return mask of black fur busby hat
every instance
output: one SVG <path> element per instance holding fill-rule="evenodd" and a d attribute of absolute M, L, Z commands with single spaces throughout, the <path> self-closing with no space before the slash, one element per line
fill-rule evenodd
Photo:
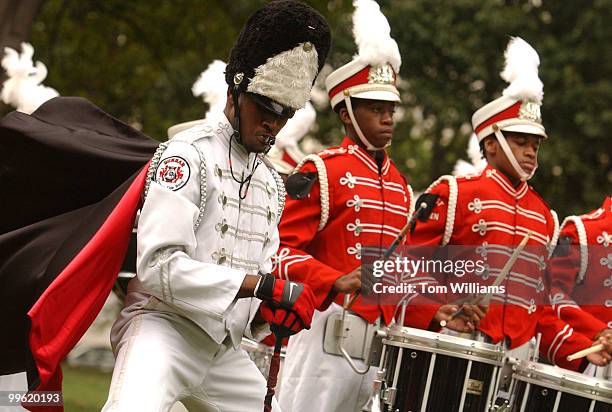
<path fill-rule="evenodd" d="M 330 28 L 324 17 L 311 7 L 298 1 L 282 0 L 271 2 L 253 13 L 244 26 L 231 52 L 225 75 L 227 84 L 231 87 L 237 87 L 238 92 L 249 92 L 263 97 L 264 103 L 268 101 L 271 110 L 278 111 L 273 107 L 275 103 L 292 110 L 302 108 L 309 99 L 311 88 L 318 73 L 323 66 L 330 47 Z"/>

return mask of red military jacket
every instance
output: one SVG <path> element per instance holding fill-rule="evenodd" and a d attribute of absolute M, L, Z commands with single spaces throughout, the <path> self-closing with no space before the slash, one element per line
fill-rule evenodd
<path fill-rule="evenodd" d="M 571 365 L 564 359 L 567 355 L 591 345 L 591 340 L 575 333 L 556 317 L 548 305 L 548 284 L 545 270 L 551 245 L 558 226 L 556 215 L 527 183 L 523 182 L 515 188 L 504 174 L 489 165 L 480 175 L 460 177 L 445 176 L 430 186 L 426 192 L 440 196 L 425 222 L 418 222 L 410 240 L 411 245 L 471 245 L 474 251 L 470 259 L 483 259 L 487 269 L 480 273 L 473 273 L 452 281 L 469 282 L 490 285 L 499 273 L 517 245 L 530 230 L 532 235 L 504 282 L 505 295 L 493 295 L 487 316 L 480 322 L 479 329 L 490 337 L 496 343 L 508 337 L 511 349 L 522 345 L 538 332 L 542 332 L 542 348 L 550 349 L 549 354 L 557 364 L 574 369 L 579 368 L 580 360 Z M 428 329 L 439 306 L 423 295 L 412 300 L 406 318 L 406 325 Z M 452 302 L 455 297 L 450 292 L 445 301 Z M 443 282 L 451 282 L 448 276 Z"/>
<path fill-rule="evenodd" d="M 600 208 L 586 215 L 567 217 L 563 223 L 559 239 L 559 246 L 549 265 L 552 283 L 551 294 L 551 301 L 558 316 L 573 326 L 576 330 L 592 339 L 603 329 L 612 328 L 612 198 L 608 196 Z"/>
<path fill-rule="evenodd" d="M 280 242 L 274 272 L 279 277 L 309 284 L 313 288 L 319 310 L 325 310 L 333 300 L 342 305 L 344 295 L 336 297 L 332 292 L 332 287 L 336 279 L 352 271 L 361 264 L 362 246 L 390 246 L 405 225 L 411 212 L 412 196 L 411 188 L 385 152 L 380 169 L 373 157 L 349 138 L 345 137 L 340 146 L 325 150 L 315 155 L 308 155 L 297 168 L 301 173 L 314 172 L 318 176 L 307 198 L 297 200 L 287 197 L 284 212 L 279 226 Z M 394 306 L 364 305 L 360 296 L 351 309 L 371 323 L 382 315 L 387 324 L 392 320 Z"/>

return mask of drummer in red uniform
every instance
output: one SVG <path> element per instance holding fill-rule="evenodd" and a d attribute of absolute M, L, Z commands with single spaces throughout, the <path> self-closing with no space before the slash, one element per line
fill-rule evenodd
<path fill-rule="evenodd" d="M 334 343 L 333 329 L 326 328 L 340 312 L 344 296 L 358 290 L 361 285 L 360 263 L 367 245 L 389 246 L 405 225 L 411 212 L 412 190 L 384 150 L 391 142 L 394 126 L 393 116 L 400 94 L 396 87 L 396 78 L 401 61 L 397 44 L 389 35 L 390 27 L 374 1 L 358 1 L 354 17 L 355 31 L 359 25 L 378 29 L 378 38 L 360 37 L 370 43 L 365 45 L 360 44 L 358 57 L 327 76 L 326 85 L 331 103 L 345 130 L 345 136 L 340 145 L 306 157 L 296 167 L 297 172 L 288 178 L 287 187 L 289 194 L 279 228 L 281 238 L 275 274 L 284 279 L 300 280 L 310 285 L 315 292 L 317 307 L 314 323 L 307 336 L 290 338 L 281 379 L 280 402 L 282 410 L 353 412 L 362 408 L 370 399 L 374 369 L 367 375 L 356 374 L 342 356 L 326 351 L 338 347 Z M 360 297 L 352 307 L 350 319 L 352 339 L 346 339 L 346 346 L 354 346 L 348 341 L 363 339 L 367 327 L 378 322 L 391 323 L 394 308 L 364 304 Z M 354 351 L 352 355 L 359 368 L 364 368 L 365 351 Z"/>
<path fill-rule="evenodd" d="M 491 284 L 515 248 L 529 231 L 530 239 L 503 284 L 506 293 L 493 295 L 489 311 L 483 319 L 475 318 L 479 329 L 494 343 L 504 341 L 511 350 L 526 343 L 538 332 L 542 333 L 542 349 L 549 354 L 552 362 L 573 369 L 581 368 L 583 360 L 567 362 L 567 355 L 591 346 L 595 337 L 582 335 L 557 318 L 549 306 L 545 271 L 550 247 L 558 226 L 556 215 L 527 182 L 534 174 L 538 165 L 538 150 L 541 142 L 547 138 L 540 114 L 543 86 L 538 76 L 539 57 L 534 49 L 520 38 L 512 38 L 506 52 L 506 66 L 501 76 L 511 84 L 504 90 L 502 96 L 479 109 L 472 117 L 472 123 L 488 165 L 479 175 L 461 177 L 443 176 L 430 186 L 423 198 L 430 204 L 428 214 L 412 233 L 411 243 L 421 245 L 471 245 L 475 250 L 475 255 L 486 261 L 486 270 L 458 279 L 446 278 L 443 282 L 458 281 Z M 422 296 L 412 300 L 406 318 L 407 325 L 425 329 L 439 330 L 440 326 L 434 316 L 440 305 L 419 305 Z M 588 355 L 591 362 L 606 364 L 611 357 L 606 351 Z"/>
<path fill-rule="evenodd" d="M 557 316 L 567 322 L 578 332 L 592 339 L 596 339 L 606 332 L 612 330 L 612 198 L 607 195 L 601 207 L 585 215 L 567 217 L 562 225 L 557 247 L 549 265 L 549 271 L 552 282 L 551 293 L 551 302 Z"/>

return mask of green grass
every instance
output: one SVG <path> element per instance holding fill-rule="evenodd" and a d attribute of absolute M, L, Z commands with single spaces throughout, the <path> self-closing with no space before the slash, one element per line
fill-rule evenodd
<path fill-rule="evenodd" d="M 63 375 L 63 389 L 64 407 L 66 412 L 99 412 L 104 404 L 108 395 L 112 372 L 102 372 L 96 369 L 83 367 L 75 368 L 64 364 L 62 365 Z"/>

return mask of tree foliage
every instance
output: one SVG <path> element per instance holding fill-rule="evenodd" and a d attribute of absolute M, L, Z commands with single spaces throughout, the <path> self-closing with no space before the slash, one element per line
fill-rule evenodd
<path fill-rule="evenodd" d="M 503 65 L 503 52 L 510 36 L 521 36 L 537 49 L 541 58 L 540 74 L 545 86 L 543 118 L 550 139 L 543 144 L 540 156 L 540 168 L 532 183 L 548 202 L 562 214 L 583 213 L 600 205 L 604 195 L 611 192 L 610 144 L 605 133 L 612 127 L 610 99 L 612 89 L 610 47 L 610 1 L 548 2 L 458 0 L 453 2 L 385 1 L 384 7 L 403 57 L 402 76 L 407 82 L 404 101 L 407 111 L 416 114 L 400 126 L 400 150 L 396 159 L 414 159 L 415 167 L 408 169 L 411 176 L 416 182 L 430 181 L 442 173 L 448 173 L 457 156 L 465 157 L 464 151 L 471 129 L 463 123 L 470 121 L 472 113 L 483 104 L 499 96 L 505 85 L 499 75 Z"/>
<path fill-rule="evenodd" d="M 598 206 L 612 184 L 610 149 L 606 134 L 612 128 L 612 110 L 609 103 L 612 94 L 611 57 L 609 51 L 611 2 L 607 0 L 586 0 L 581 2 L 496 0 L 415 1 L 381 0 L 380 4 L 388 18 L 402 54 L 402 120 L 398 123 L 391 153 L 401 170 L 407 174 L 415 189 L 422 190 L 439 175 L 449 173 L 458 158 L 466 158 L 465 149 L 471 130 L 469 123 L 475 109 L 499 95 L 505 86 L 499 75 L 503 64 L 503 51 L 511 35 L 521 36 L 538 50 L 541 58 L 540 75 L 545 84 L 544 121 L 550 139 L 542 146 L 540 168 L 533 183 L 547 201 L 562 214 L 584 212 Z M 201 101 L 191 96 L 191 86 L 201 71 L 215 58 L 226 60 L 234 40 L 248 15 L 265 2 L 261 0 L 208 1 L 186 0 L 164 1 L 130 0 L 81 1 L 73 0 L 47 0 L 34 25 L 31 40 L 36 50 L 35 58 L 45 62 L 50 70 L 46 84 L 66 95 L 82 95 L 123 120 L 141 127 L 147 134 L 164 141 L 169 125 L 201 117 L 206 109 Z M 351 32 L 351 5 L 349 1 L 308 1 L 329 19 L 334 35 L 330 64 L 335 68 L 347 62 L 356 51 Z M 327 108 L 320 108 L 315 136 L 325 144 L 337 144 L 342 134 L 336 116 Z"/>

